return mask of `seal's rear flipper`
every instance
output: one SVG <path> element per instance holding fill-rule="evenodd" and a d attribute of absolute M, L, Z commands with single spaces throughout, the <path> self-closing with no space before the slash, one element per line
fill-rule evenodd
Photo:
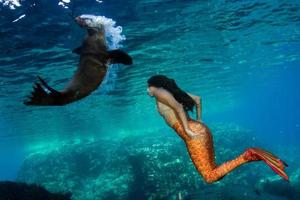
<path fill-rule="evenodd" d="M 27 105 L 62 105 L 62 93 L 59 92 L 49 86 L 42 78 L 38 76 L 40 83 L 36 82 L 34 86 L 33 87 L 33 92 L 31 92 L 31 95 L 28 100 L 24 101 L 24 104 Z"/>
<path fill-rule="evenodd" d="M 133 63 L 132 60 L 132 59 L 128 54 L 121 50 L 117 49 L 117 50 L 108 51 L 108 58 L 112 60 L 109 62 L 113 64 L 120 63 L 127 65 L 131 65 Z"/>

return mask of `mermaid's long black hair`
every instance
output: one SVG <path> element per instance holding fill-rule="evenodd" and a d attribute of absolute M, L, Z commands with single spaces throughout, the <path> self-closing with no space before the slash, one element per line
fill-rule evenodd
<path fill-rule="evenodd" d="M 149 86 L 153 86 L 158 88 L 162 88 L 170 92 L 177 101 L 182 104 L 185 111 L 193 111 L 193 109 L 195 105 L 195 101 L 185 92 L 178 87 L 174 79 L 171 79 L 166 76 L 162 75 L 155 75 L 150 78 L 147 80 Z"/>

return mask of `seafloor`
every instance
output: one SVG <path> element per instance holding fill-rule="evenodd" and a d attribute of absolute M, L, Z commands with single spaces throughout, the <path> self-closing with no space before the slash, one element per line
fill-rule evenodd
<path fill-rule="evenodd" d="M 31 153 L 26 159 L 18 175 L 18 181 L 41 184 L 53 192 L 72 192 L 74 200 L 88 200 L 101 199 L 105 200 L 148 199 L 179 199 L 179 193 L 185 199 L 199 199 L 250 200 L 283 200 L 287 199 L 296 200 L 300 199 L 300 170 L 296 168 L 300 155 L 294 155 L 295 149 L 288 149 L 278 146 L 277 150 L 280 154 L 293 159 L 287 161 L 291 167 L 288 171 L 290 178 L 290 182 L 285 182 L 262 162 L 245 165 L 237 169 L 218 182 L 211 185 L 205 183 L 198 174 L 189 158 L 183 142 L 176 136 L 163 133 L 150 133 L 141 137 L 128 137 L 119 142 L 105 141 L 76 141 L 50 149 L 41 149 Z M 217 161 L 219 163 L 233 158 L 243 151 L 244 146 L 251 146 L 255 139 L 251 137 L 252 133 L 234 124 L 225 124 L 220 123 L 212 125 L 212 130 L 214 134 Z"/>

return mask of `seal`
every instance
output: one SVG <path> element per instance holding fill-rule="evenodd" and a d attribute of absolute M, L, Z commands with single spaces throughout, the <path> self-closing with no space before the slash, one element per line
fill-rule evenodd
<path fill-rule="evenodd" d="M 81 46 L 73 50 L 73 52 L 80 55 L 80 59 L 78 67 L 75 73 L 68 84 L 62 91 L 58 91 L 49 86 L 42 78 L 38 76 L 39 81 L 34 84 L 32 93 L 24 103 L 26 105 L 51 106 L 56 105 L 56 106 L 68 104 L 81 99 L 89 95 L 100 86 L 107 72 L 109 64 L 120 63 L 126 65 L 132 65 L 132 58 L 125 52 L 119 49 L 113 50 L 109 50 L 106 42 L 104 25 L 99 20 L 100 16 L 88 15 L 82 15 L 75 18 L 76 23 L 81 27 L 87 30 L 87 36 L 83 41 Z"/>

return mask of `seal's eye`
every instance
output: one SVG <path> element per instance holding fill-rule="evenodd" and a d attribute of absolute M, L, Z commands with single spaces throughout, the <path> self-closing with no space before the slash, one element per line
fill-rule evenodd
<path fill-rule="evenodd" d="M 89 18 L 81 18 L 87 23 L 91 23 L 93 21 Z"/>

